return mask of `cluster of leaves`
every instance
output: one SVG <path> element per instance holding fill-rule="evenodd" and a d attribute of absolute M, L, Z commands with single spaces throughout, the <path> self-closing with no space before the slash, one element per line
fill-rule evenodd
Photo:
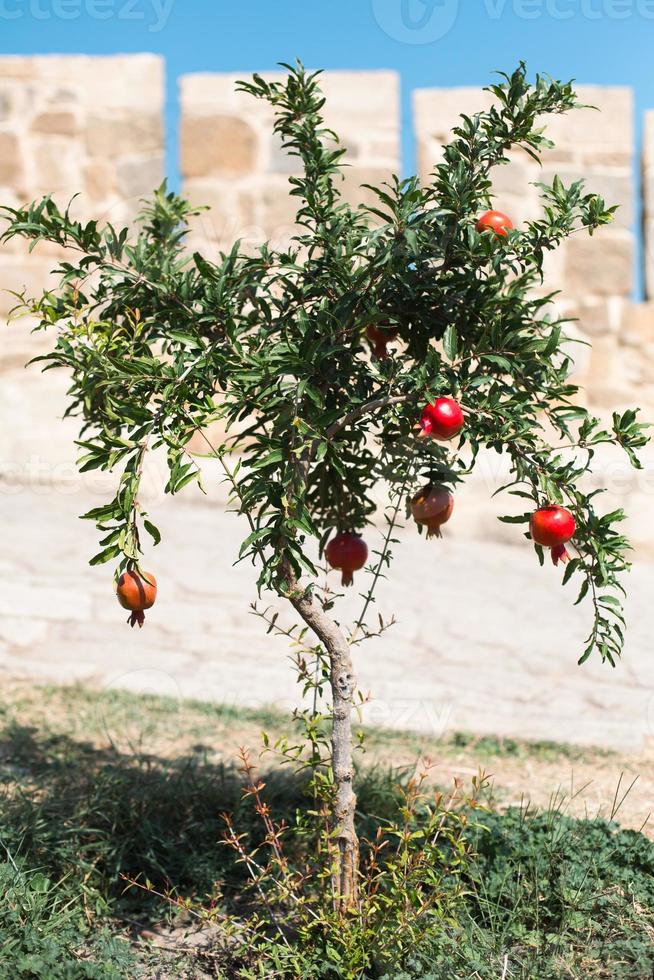
<path fill-rule="evenodd" d="M 359 915 L 335 916 L 319 876 L 313 873 L 314 848 L 301 827 L 277 825 L 261 795 L 264 783 L 250 783 L 245 793 L 270 829 L 262 842 L 249 849 L 249 836 L 227 837 L 251 871 L 253 887 L 265 896 L 266 915 L 254 914 L 248 921 L 251 933 L 239 975 L 253 978 L 264 974 L 392 980 L 495 979 L 499 976 L 556 980 L 563 976 L 596 977 L 600 980 L 648 980 L 654 967 L 651 937 L 654 933 L 653 844 L 641 833 L 620 829 L 615 822 L 598 818 L 577 820 L 567 816 L 562 805 L 538 814 L 528 807 L 499 814 L 477 804 L 481 782 L 470 799 L 457 788 L 451 796 L 431 791 L 413 776 L 397 782 L 392 805 L 382 792 L 378 804 L 377 830 L 366 841 Z"/>
<path fill-rule="evenodd" d="M 548 114 L 566 112 L 577 104 L 571 86 L 540 77 L 530 85 L 524 65 L 491 88 L 497 104 L 486 112 L 462 119 L 429 183 L 397 179 L 377 190 L 375 207 L 350 207 L 340 195 L 344 149 L 324 123 L 318 77 L 296 64 L 281 82 L 255 77 L 241 88 L 275 107 L 275 131 L 298 167 L 289 191 L 298 201 L 298 234 L 284 250 L 265 245 L 249 256 L 237 244 L 216 263 L 184 251 L 186 231 L 195 213 L 185 201 L 161 188 L 143 211 L 138 235 L 75 220 L 48 199 L 22 209 L 4 208 L 8 224 L 2 237 L 54 242 L 66 248 L 58 289 L 26 304 L 43 327 L 57 327 L 57 342 L 44 359 L 46 368 L 64 367 L 72 373 L 69 412 L 82 417 L 82 469 L 123 467 L 119 490 L 113 502 L 90 513 L 104 535 L 97 562 L 120 559 L 120 568 L 137 563 L 141 551 L 139 485 L 146 450 L 165 448 L 169 464 L 168 492 L 175 493 L 200 474 L 187 448 L 190 437 L 221 417 L 229 433 L 219 446 L 206 446 L 221 461 L 237 507 L 251 524 L 240 555 L 261 561 L 260 586 L 278 588 L 284 568 L 315 573 L 313 538 L 322 546 L 333 529 L 361 529 L 374 515 L 380 482 L 409 494 L 424 482 L 457 483 L 470 472 L 482 447 L 509 455 L 516 491 L 534 506 L 557 500 L 572 508 L 578 525 L 575 558 L 567 570 L 594 599 L 595 618 L 584 656 L 596 648 L 613 663 L 623 644 L 619 574 L 627 568 L 625 539 L 613 529 L 621 513 L 599 516 L 580 482 L 599 443 L 619 443 L 632 459 L 646 440 L 634 412 L 615 417 L 612 432 L 575 404 L 563 321 L 549 314 L 551 297 L 541 294 L 543 256 L 571 234 L 608 223 L 614 209 L 576 183 L 566 188 L 558 178 L 544 190 L 544 215 L 504 238 L 476 232 L 475 217 L 489 205 L 493 168 L 507 164 L 510 152 L 520 148 L 536 158 L 548 143 L 539 124 Z M 456 448 L 413 438 L 418 409 L 426 399 L 447 394 L 464 406 L 467 426 Z M 396 351 L 389 360 L 372 359 L 364 331 L 372 324 L 397 331 Z M 156 527 L 144 524 L 157 541 Z"/>
<path fill-rule="evenodd" d="M 306 976 L 344 978 L 375 977 L 412 959 L 415 952 L 436 941 L 460 905 L 471 868 L 470 827 L 475 821 L 484 780 L 474 780 L 471 796 L 457 782 L 450 793 L 435 791 L 427 785 L 427 770 L 389 775 L 373 771 L 361 780 L 368 815 L 360 821 L 365 832 L 358 907 L 344 917 L 334 902 L 333 884 L 325 869 L 324 851 L 331 847 L 328 810 L 298 812 L 290 825 L 276 819 L 266 797 L 266 783 L 256 775 L 254 766 L 245 752 L 242 757 L 245 780 L 244 795 L 266 831 L 262 835 L 240 834 L 229 816 L 224 839 L 251 876 L 241 896 L 249 910 L 239 954 L 242 978 L 270 975 L 282 977 Z M 378 797 L 371 801 L 371 789 Z"/>

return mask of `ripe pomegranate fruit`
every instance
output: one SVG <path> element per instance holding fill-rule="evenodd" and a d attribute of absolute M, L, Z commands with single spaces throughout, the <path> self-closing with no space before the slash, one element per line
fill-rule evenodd
<path fill-rule="evenodd" d="M 428 485 L 417 493 L 411 500 L 411 511 L 416 523 L 427 527 L 427 538 L 436 537 L 442 537 L 441 526 L 449 520 L 452 514 L 454 506 L 454 500 L 450 491 L 442 485 Z"/>
<path fill-rule="evenodd" d="M 354 532 L 340 532 L 328 542 L 325 551 L 326 559 L 333 568 L 342 571 L 342 586 L 353 585 L 353 573 L 364 567 L 368 557 L 368 548 L 362 537 Z"/>
<path fill-rule="evenodd" d="M 145 618 L 144 611 L 152 607 L 156 601 L 157 593 L 157 585 L 155 577 L 149 572 L 140 573 L 134 569 L 122 573 L 118 579 L 116 591 L 118 600 L 121 606 L 132 612 L 127 621 L 133 628 L 138 622 L 139 628 L 143 626 Z"/>
<path fill-rule="evenodd" d="M 557 565 L 559 561 L 566 562 L 571 558 L 565 547 L 565 543 L 573 537 L 576 529 L 575 519 L 570 511 L 563 507 L 555 505 L 551 505 L 539 509 L 532 514 L 529 527 L 531 536 L 535 543 L 551 549 L 552 562 Z"/>
<path fill-rule="evenodd" d="M 476 224 L 476 230 L 480 233 L 490 230 L 499 236 L 506 237 L 508 231 L 514 228 L 512 221 L 507 215 L 499 211 L 493 210 L 489 210 L 482 215 L 478 220 Z"/>
<path fill-rule="evenodd" d="M 431 404 L 426 405 L 421 414 L 419 438 L 431 437 L 440 441 L 447 441 L 452 439 L 460 433 L 464 425 L 464 416 L 460 406 L 454 399 L 447 397 L 441 397 Z"/>
<path fill-rule="evenodd" d="M 389 327 L 381 327 L 371 324 L 366 328 L 366 336 L 373 346 L 373 350 L 376 357 L 380 359 L 387 359 L 389 356 L 387 346 L 392 340 L 396 338 L 398 333 L 397 329 Z"/>

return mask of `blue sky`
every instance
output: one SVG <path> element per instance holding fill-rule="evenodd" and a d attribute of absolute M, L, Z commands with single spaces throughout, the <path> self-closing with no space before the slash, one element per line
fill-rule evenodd
<path fill-rule="evenodd" d="M 164 55 L 167 59 L 169 132 L 177 130 L 176 77 L 191 71 L 249 71 L 273 69 L 277 62 L 301 57 L 308 66 L 328 68 L 393 68 L 402 74 L 404 170 L 410 172 L 414 165 L 410 113 L 410 92 L 415 87 L 487 84 L 494 69 L 511 70 L 522 58 L 531 70 L 588 83 L 631 85 L 635 89 L 637 120 L 645 108 L 654 107 L 654 73 L 651 69 L 654 40 L 654 0 L 0 0 L 0 53 L 105 53 L 151 51 Z M 175 184 L 178 178 L 175 139 L 169 145 L 168 171 Z"/>

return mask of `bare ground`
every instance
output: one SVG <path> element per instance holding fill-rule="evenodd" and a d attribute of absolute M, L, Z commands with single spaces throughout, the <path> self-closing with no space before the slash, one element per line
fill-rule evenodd
<path fill-rule="evenodd" d="M 418 733 L 405 733 L 376 728 L 367 731 L 365 756 L 359 756 L 363 765 L 410 767 L 430 766 L 430 778 L 446 788 L 458 777 L 467 787 L 479 773 L 489 776 L 491 796 L 499 807 L 529 804 L 538 808 L 557 806 L 575 816 L 614 816 L 623 825 L 654 836 L 654 822 L 648 821 L 654 806 L 651 753 L 623 754 L 603 749 L 548 742 L 535 742 L 452 733 L 438 740 Z M 236 764 L 240 747 L 247 747 L 256 759 L 261 753 L 261 731 L 265 728 L 273 738 L 291 728 L 291 722 L 272 709 L 239 709 L 201 702 L 185 701 L 88 688 L 80 685 L 53 687 L 15 679 L 4 682 L 0 707 L 0 717 L 4 731 L 32 733 L 55 738 L 62 735 L 101 750 L 112 747 L 123 755 L 135 754 L 167 759 L 187 756 Z M 275 764 L 271 755 L 260 758 L 262 768 Z"/>

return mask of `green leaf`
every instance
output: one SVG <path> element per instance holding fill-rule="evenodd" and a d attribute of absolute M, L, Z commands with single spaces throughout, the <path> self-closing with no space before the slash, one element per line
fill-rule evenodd
<path fill-rule="evenodd" d="M 121 554 L 121 549 L 116 546 L 111 546 L 106 548 L 97 554 L 90 560 L 89 564 L 93 566 L 105 563 L 117 557 Z"/>
<path fill-rule="evenodd" d="M 445 354 L 451 362 L 456 359 L 458 350 L 458 338 L 456 328 L 451 323 L 446 329 L 443 336 L 443 347 Z"/>
<path fill-rule="evenodd" d="M 143 523 L 145 530 L 149 533 L 153 540 L 153 543 L 155 546 L 159 544 L 161 540 L 161 535 L 157 527 L 148 520 L 144 518 Z"/>

